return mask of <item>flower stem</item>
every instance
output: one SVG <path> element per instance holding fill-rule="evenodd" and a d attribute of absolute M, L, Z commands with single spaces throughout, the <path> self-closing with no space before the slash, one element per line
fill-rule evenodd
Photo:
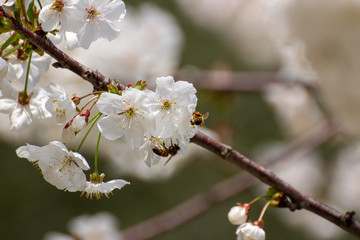
<path fill-rule="evenodd" d="M 42 5 L 40 0 L 37 0 L 38 3 L 40 7 L 40 9 L 42 9 Z"/>
<path fill-rule="evenodd" d="M 83 138 L 79 145 L 75 151 L 78 152 L 83 144 L 85 140 L 90 132 L 94 125 L 100 117 L 102 114 L 103 113 L 98 113 L 97 116 L 96 114 L 92 120 L 95 120 L 90 127 Z"/>
<path fill-rule="evenodd" d="M 22 44 L 19 44 L 17 45 L 10 50 L 5 53 L 2 57 L 3 58 L 7 57 L 9 55 L 22 47 Z"/>
<path fill-rule="evenodd" d="M 264 206 L 258 219 L 259 222 L 262 221 L 263 218 L 265 213 L 271 202 L 272 201 L 268 201 L 265 206 Z"/>
<path fill-rule="evenodd" d="M 249 203 L 247 204 L 252 205 L 253 204 L 262 198 L 266 196 L 264 195 L 260 195 L 262 196 L 259 196 L 254 199 Z"/>
<path fill-rule="evenodd" d="M 101 136 L 101 132 L 99 132 L 98 138 L 97 142 L 95 155 L 94 166 L 94 173 L 97 175 L 99 175 L 98 170 L 98 152 Z"/>
<path fill-rule="evenodd" d="M 24 91 L 24 97 L 27 97 L 27 90 L 29 78 L 30 68 L 31 61 L 32 59 L 32 55 L 33 51 L 31 51 L 29 58 L 27 69 L 25 84 Z"/>
<path fill-rule="evenodd" d="M 29 21 L 27 17 L 26 7 L 25 4 L 25 0 L 22 0 L 20 1 L 21 5 L 21 9 L 22 11 L 26 22 L 29 23 Z"/>

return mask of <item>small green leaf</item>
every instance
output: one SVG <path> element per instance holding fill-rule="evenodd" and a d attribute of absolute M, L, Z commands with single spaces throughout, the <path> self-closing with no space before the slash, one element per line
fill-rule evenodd
<path fill-rule="evenodd" d="M 33 50 L 39 55 L 42 56 L 44 55 L 44 51 L 41 49 L 36 47 L 35 46 Z"/>
<path fill-rule="evenodd" d="M 119 91 L 119 90 L 115 85 L 111 84 L 109 84 L 108 86 L 107 84 L 108 91 L 109 93 L 113 93 L 116 94 L 121 95 L 121 91 Z"/>
<path fill-rule="evenodd" d="M 34 23 L 34 21 L 36 17 L 35 13 L 36 11 L 36 7 L 34 3 L 34 1 L 32 1 L 29 6 L 28 11 L 27 9 L 27 14 L 28 18 L 31 23 Z"/>
<path fill-rule="evenodd" d="M 8 46 L 18 39 L 21 36 L 17 33 L 14 34 L 7 39 L 1 47 L 1 50 L 5 50 Z"/>
<path fill-rule="evenodd" d="M 146 81 L 139 80 L 134 87 L 135 88 L 140 90 L 144 90 L 147 85 Z"/>

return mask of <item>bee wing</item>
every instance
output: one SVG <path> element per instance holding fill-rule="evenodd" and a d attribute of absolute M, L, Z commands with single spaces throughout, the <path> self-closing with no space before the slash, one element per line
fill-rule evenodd
<path fill-rule="evenodd" d="M 208 118 L 209 116 L 209 112 L 207 112 L 202 115 L 204 120 Z"/>

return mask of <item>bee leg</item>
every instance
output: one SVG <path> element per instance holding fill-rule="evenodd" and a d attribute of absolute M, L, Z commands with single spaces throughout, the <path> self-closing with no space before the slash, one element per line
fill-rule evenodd
<path fill-rule="evenodd" d="M 164 166 L 171 160 L 174 155 L 172 155 L 165 161 Z"/>

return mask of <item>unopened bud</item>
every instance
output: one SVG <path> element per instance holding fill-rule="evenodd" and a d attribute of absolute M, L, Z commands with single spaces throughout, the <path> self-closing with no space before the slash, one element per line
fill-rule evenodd
<path fill-rule="evenodd" d="M 231 208 L 228 214 L 228 218 L 231 224 L 236 225 L 240 225 L 246 222 L 248 218 L 248 216 L 247 211 L 245 207 L 237 206 L 235 206 Z"/>
<path fill-rule="evenodd" d="M 74 96 L 74 97 L 71 98 L 71 99 L 75 104 L 76 105 L 80 104 L 81 101 L 79 97 Z"/>

